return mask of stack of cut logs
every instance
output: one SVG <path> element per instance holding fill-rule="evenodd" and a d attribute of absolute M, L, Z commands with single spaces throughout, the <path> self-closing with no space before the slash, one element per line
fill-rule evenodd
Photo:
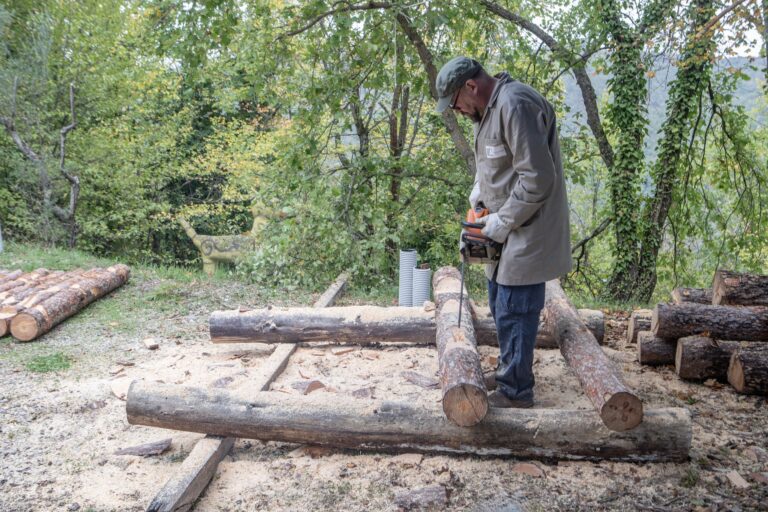
<path fill-rule="evenodd" d="M 20 271 L 0 271 L 0 338 L 10 332 L 18 341 L 31 341 L 52 329 L 57 324 L 76 313 L 91 303 L 124 284 L 129 279 L 130 269 L 126 265 L 118 264 L 108 268 L 78 269 L 66 272 L 62 271 L 53 271 L 41 268 L 27 273 Z"/>
<path fill-rule="evenodd" d="M 674 364 L 678 377 L 689 380 L 726 379 L 739 393 L 768 395 L 768 307 L 768 276 L 740 273 L 724 270 L 717 270 L 711 289 L 677 288 L 672 293 L 672 303 L 659 303 L 654 310 L 637 310 L 631 315 L 627 334 L 629 343 L 637 342 L 639 363 L 651 365 Z"/>

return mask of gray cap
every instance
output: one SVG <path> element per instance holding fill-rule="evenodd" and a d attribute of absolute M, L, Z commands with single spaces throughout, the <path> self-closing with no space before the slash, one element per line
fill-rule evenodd
<path fill-rule="evenodd" d="M 465 84 L 467 80 L 473 77 L 483 67 L 476 60 L 461 56 L 452 59 L 442 66 L 438 74 L 436 80 L 436 87 L 438 98 L 436 110 L 439 114 L 449 107 L 454 94 L 457 90 Z"/>

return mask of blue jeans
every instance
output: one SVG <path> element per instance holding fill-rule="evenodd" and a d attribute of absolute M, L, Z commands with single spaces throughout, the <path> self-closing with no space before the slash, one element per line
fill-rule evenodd
<path fill-rule="evenodd" d="M 535 379 L 532 368 L 534 349 L 538 327 L 540 313 L 544 306 L 545 294 L 545 283 L 540 283 L 531 285 L 511 286 L 500 285 L 493 280 L 489 280 L 488 287 L 490 309 L 496 325 L 500 351 L 500 355 L 495 376 L 498 388 L 507 397 L 514 400 L 533 400 Z"/>

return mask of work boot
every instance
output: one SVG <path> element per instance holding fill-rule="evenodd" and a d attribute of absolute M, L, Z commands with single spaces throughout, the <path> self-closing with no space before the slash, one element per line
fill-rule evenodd
<path fill-rule="evenodd" d="M 486 389 L 491 391 L 497 388 L 497 384 L 495 376 L 496 374 L 495 370 L 491 370 L 486 372 L 483 376 Z"/>
<path fill-rule="evenodd" d="M 532 408 L 534 404 L 533 400 L 514 400 L 509 398 L 499 390 L 496 390 L 488 395 L 488 403 L 490 407 L 497 408 Z"/>

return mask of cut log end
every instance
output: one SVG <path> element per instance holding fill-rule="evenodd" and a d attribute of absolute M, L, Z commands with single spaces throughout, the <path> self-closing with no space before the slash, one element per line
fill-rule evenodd
<path fill-rule="evenodd" d="M 466 427 L 477 425 L 486 415 L 488 411 L 488 404 L 487 395 L 485 390 L 470 384 L 463 384 L 452 388 L 445 393 L 442 400 L 443 410 L 450 421 L 459 426 Z"/>
<path fill-rule="evenodd" d="M 36 338 L 40 332 L 40 326 L 34 316 L 26 313 L 19 313 L 11 322 L 10 330 L 13 337 L 20 341 L 30 341 Z"/>
<path fill-rule="evenodd" d="M 643 416 L 643 406 L 641 401 L 638 397 L 631 393 L 625 392 L 619 392 L 614 394 L 606 401 L 601 410 L 600 415 L 606 427 L 611 430 L 616 431 L 623 431 L 630 430 L 638 426 L 642 422 Z"/>

